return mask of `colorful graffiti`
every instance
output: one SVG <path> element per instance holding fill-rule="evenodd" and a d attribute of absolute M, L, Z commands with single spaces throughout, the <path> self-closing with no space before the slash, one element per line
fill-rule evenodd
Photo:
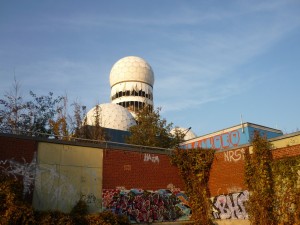
<path fill-rule="evenodd" d="M 225 149 L 233 147 L 236 147 L 242 143 L 240 143 L 241 139 L 241 135 L 242 129 L 238 129 L 215 135 L 210 137 L 198 139 L 197 141 L 188 144 L 182 147 L 189 149 L 192 148 L 211 148 L 219 150 L 220 149 Z"/>
<path fill-rule="evenodd" d="M 212 199 L 213 207 L 213 215 L 215 219 L 248 219 L 248 214 L 245 209 L 244 204 L 244 202 L 248 201 L 249 197 L 249 193 L 246 189 L 245 191 L 236 193 L 231 193 L 227 195 L 221 195 L 217 196 Z"/>
<path fill-rule="evenodd" d="M 170 221 L 183 220 L 188 220 L 191 212 L 190 208 L 187 203 L 188 199 L 186 195 L 181 192 L 173 193 L 169 190 L 165 189 L 161 189 L 156 191 L 147 191 L 139 189 L 124 190 L 118 189 L 103 189 L 103 210 L 110 210 L 119 215 L 125 215 L 129 217 L 130 221 L 138 223 L 145 222 L 149 223 L 154 222 Z"/>

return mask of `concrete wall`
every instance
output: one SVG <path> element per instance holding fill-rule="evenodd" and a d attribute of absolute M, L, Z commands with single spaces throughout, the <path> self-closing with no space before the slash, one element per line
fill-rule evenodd
<path fill-rule="evenodd" d="M 36 171 L 34 195 L 33 196 L 33 207 L 38 210 L 58 210 L 64 212 L 69 212 L 80 198 L 85 199 L 88 204 L 90 212 L 94 212 L 101 211 L 102 176 L 103 168 L 103 150 L 95 148 L 48 143 L 44 143 L 40 142 L 38 146 L 37 167 Z"/>

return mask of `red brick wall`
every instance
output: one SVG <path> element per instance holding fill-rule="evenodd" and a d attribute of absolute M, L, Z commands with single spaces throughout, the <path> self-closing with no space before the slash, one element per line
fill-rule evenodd
<path fill-rule="evenodd" d="M 13 172 L 13 175 L 19 179 L 22 182 L 24 178 L 22 176 L 20 173 L 21 169 L 20 168 L 16 168 L 11 167 L 11 163 L 7 161 L 11 160 L 16 161 L 22 164 L 24 163 L 28 163 L 32 162 L 34 155 L 34 154 L 37 150 L 37 141 L 32 139 L 25 139 L 24 137 L 20 137 L 12 135 L 10 136 L 0 136 L 0 170 L 3 169 L 7 172 L 12 172 L 11 169 L 13 168 L 14 171 L 18 171 L 17 173 Z M 26 193 L 25 198 L 28 202 L 32 202 L 33 188 L 33 184 L 30 188 L 31 192 Z"/>
<path fill-rule="evenodd" d="M 277 159 L 286 157 L 290 157 L 300 155 L 300 143 L 299 145 L 295 145 L 282 148 L 275 149 L 272 151 L 274 159 Z"/>
<path fill-rule="evenodd" d="M 24 160 L 27 162 L 31 162 L 33 158 L 34 154 L 37 150 L 37 141 L 36 141 L 32 139 L 27 139 L 15 136 L 0 136 L 0 160 L 3 161 L 13 159 L 17 161 L 24 162 Z"/>
<path fill-rule="evenodd" d="M 167 188 L 168 184 L 172 184 L 176 187 L 184 191 L 184 186 L 176 167 L 170 165 L 169 156 L 162 154 L 152 154 L 130 151 L 106 149 L 103 155 L 103 189 L 114 189 L 117 187 L 125 187 L 126 189 L 139 188 L 146 190 L 154 190 Z M 242 152 L 247 148 L 239 148 L 216 153 L 211 170 L 209 184 L 209 188 L 212 196 L 245 190 L 244 179 L 244 158 Z M 37 140 L 15 136 L 0 136 L 0 161 L 2 165 L 5 160 L 13 159 L 23 163 L 23 158 L 30 163 L 34 154 L 37 150 Z M 274 149 L 272 153 L 275 159 L 300 155 L 300 145 L 295 145 L 282 148 Z"/>
<path fill-rule="evenodd" d="M 247 149 L 240 148 L 221 152 L 217 152 L 214 159 L 210 175 L 209 186 L 210 191 L 212 196 L 216 196 L 222 194 L 228 194 L 228 193 L 241 191 L 246 189 L 244 182 L 244 157 L 240 154 Z M 290 146 L 282 148 L 274 149 L 272 152 L 274 159 L 277 159 L 287 157 L 291 157 L 295 156 L 300 155 L 300 145 L 293 145 L 295 146 Z"/>
<path fill-rule="evenodd" d="M 214 159 L 210 173 L 209 188 L 211 196 L 216 196 L 222 194 L 227 194 L 233 192 L 238 192 L 246 189 L 243 181 L 244 179 L 244 158 L 243 153 L 246 148 L 239 148 L 237 149 L 229 150 L 221 152 L 217 152 Z"/>
<path fill-rule="evenodd" d="M 113 150 L 104 150 L 103 157 L 103 189 L 114 189 L 117 187 L 125 187 L 126 189 L 137 188 L 146 190 L 150 190 L 165 189 L 169 184 L 173 184 L 177 188 L 183 189 L 183 183 L 178 174 L 178 169 L 170 164 L 169 156 L 161 154 L 152 154 L 129 151 Z M 148 154 L 146 158 L 144 154 Z M 148 157 L 152 157 L 153 161 Z M 156 160 L 159 159 L 159 162 Z"/>

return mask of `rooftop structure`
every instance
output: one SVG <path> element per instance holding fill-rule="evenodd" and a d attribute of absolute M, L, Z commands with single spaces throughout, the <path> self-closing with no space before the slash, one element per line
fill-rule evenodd
<path fill-rule="evenodd" d="M 261 135 L 265 135 L 267 139 L 278 137 L 283 135 L 283 132 L 280 130 L 267 127 L 259 125 L 252 123 L 246 122 L 235 126 L 218 131 L 202 136 L 192 139 L 186 141 L 182 143 L 181 147 L 186 149 L 202 147 L 203 148 L 212 148 L 218 150 L 224 150 L 230 148 L 236 147 L 250 143 L 253 136 L 254 130 L 259 131 Z"/>

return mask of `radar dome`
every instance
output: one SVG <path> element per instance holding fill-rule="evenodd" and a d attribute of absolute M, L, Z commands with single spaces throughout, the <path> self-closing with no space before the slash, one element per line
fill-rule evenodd
<path fill-rule="evenodd" d="M 169 132 L 174 135 L 176 130 L 180 131 L 181 133 L 185 134 L 184 139 L 185 141 L 191 139 L 196 138 L 196 136 L 194 132 L 189 128 L 177 127 L 174 128 Z"/>
<path fill-rule="evenodd" d="M 151 109 L 153 106 L 153 96 L 154 74 L 152 69 L 150 65 L 143 59 L 139 57 L 133 56 L 129 56 L 121 59 L 116 62 L 113 66 L 111 70 L 110 75 L 111 95 L 110 96 L 111 102 L 122 106 L 127 109 L 131 112 L 133 116 L 141 109 L 147 104 Z"/>
<path fill-rule="evenodd" d="M 119 130 L 128 131 L 131 126 L 136 125 L 136 121 L 135 120 L 129 111 L 123 107 L 119 105 L 111 103 L 104 103 L 106 104 L 102 104 L 98 105 L 99 115 L 99 124 L 101 127 Z M 96 106 L 90 110 L 87 114 L 87 125 L 95 126 L 96 107 L 97 109 L 97 107 Z"/>
<path fill-rule="evenodd" d="M 127 82 L 131 81 L 136 82 L 136 81 L 146 83 L 152 86 L 153 88 L 154 80 L 154 75 L 151 66 L 143 59 L 139 57 L 135 56 L 127 56 L 117 61 L 113 66 L 110 73 L 110 83 L 111 87 L 121 82 L 127 81 Z"/>

